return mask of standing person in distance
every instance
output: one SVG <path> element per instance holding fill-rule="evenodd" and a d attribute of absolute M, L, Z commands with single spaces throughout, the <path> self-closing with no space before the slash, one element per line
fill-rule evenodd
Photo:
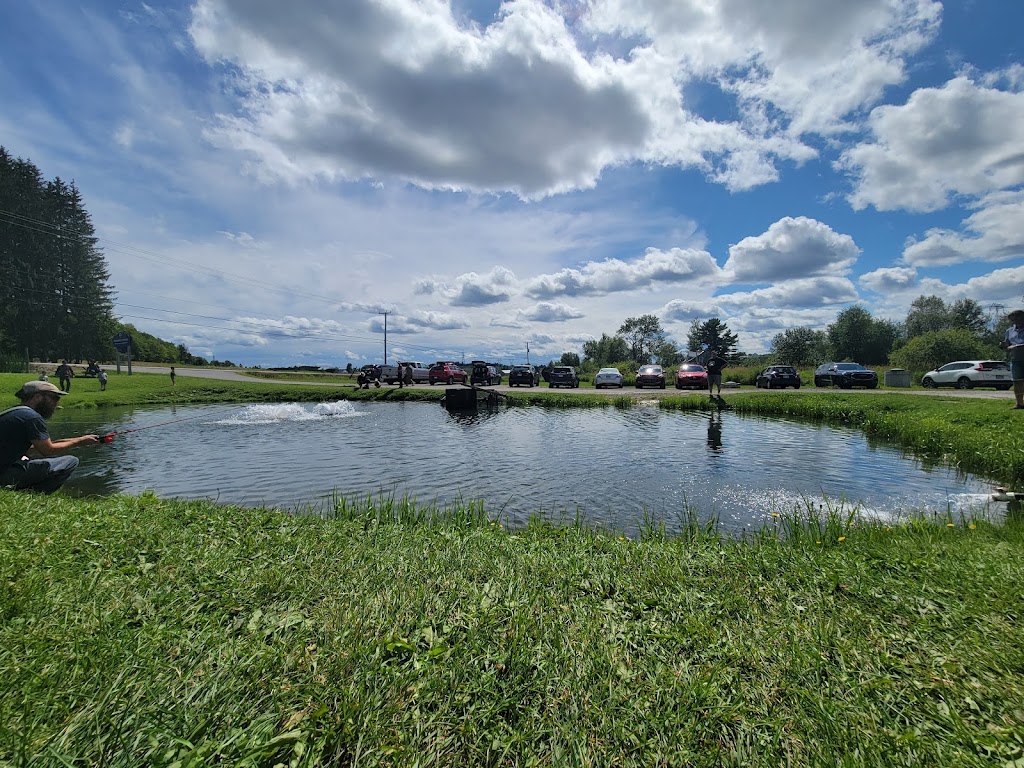
<path fill-rule="evenodd" d="M 1015 409 L 1024 409 L 1024 310 L 1013 310 L 1006 316 L 1011 323 L 1000 346 L 1007 350 L 1010 359 L 1011 371 L 1015 401 Z"/>
<path fill-rule="evenodd" d="M 108 378 L 108 374 L 103 369 L 99 369 L 97 374 L 97 378 L 100 384 L 100 391 L 105 391 L 107 386 Z"/>
<path fill-rule="evenodd" d="M 721 396 L 722 369 L 729 364 L 724 358 L 720 356 L 715 348 L 711 348 L 709 357 L 705 365 L 708 376 L 708 385 L 709 397 L 713 397 L 712 390 L 713 387 L 717 387 L 717 395 Z"/>
<path fill-rule="evenodd" d="M 70 449 L 99 443 L 99 438 L 93 434 L 59 440 L 51 440 L 46 425 L 46 419 L 53 415 L 64 392 L 50 382 L 29 381 L 15 393 L 22 404 L 0 412 L 0 486 L 49 494 L 60 488 L 79 464 L 79 458 L 60 454 Z M 43 458 L 30 458 L 25 455 L 31 448 Z"/>
<path fill-rule="evenodd" d="M 176 374 L 175 367 L 171 365 L 170 369 L 170 373 L 169 373 L 172 386 L 174 386 L 176 381 Z"/>
<path fill-rule="evenodd" d="M 61 390 L 67 393 L 71 391 L 71 380 L 74 374 L 72 368 L 67 364 L 66 360 L 62 360 L 60 365 L 55 372 L 59 380 Z"/>
<path fill-rule="evenodd" d="M 411 363 L 406 363 L 402 377 L 405 386 L 412 386 L 414 383 L 413 371 L 412 368 Z"/>

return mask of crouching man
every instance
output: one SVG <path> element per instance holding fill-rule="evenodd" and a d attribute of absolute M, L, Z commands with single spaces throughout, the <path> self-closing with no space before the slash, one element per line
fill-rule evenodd
<path fill-rule="evenodd" d="M 16 394 L 22 404 L 0 412 L 0 486 L 49 494 L 60 488 L 80 463 L 77 457 L 59 455 L 71 448 L 99 443 L 99 437 L 93 434 L 53 441 L 48 434 L 45 420 L 52 416 L 65 392 L 47 381 L 29 381 Z M 43 458 L 29 458 L 25 455 L 31 448 Z"/>

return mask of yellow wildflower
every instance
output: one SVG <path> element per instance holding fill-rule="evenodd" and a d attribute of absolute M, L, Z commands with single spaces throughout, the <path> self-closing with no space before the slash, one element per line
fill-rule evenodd
<path fill-rule="evenodd" d="M 956 526 L 952 523 L 947 523 L 947 528 L 953 528 Z"/>
<path fill-rule="evenodd" d="M 846 536 L 842 536 L 838 538 L 839 543 L 840 542 L 842 542 L 846 540 Z"/>

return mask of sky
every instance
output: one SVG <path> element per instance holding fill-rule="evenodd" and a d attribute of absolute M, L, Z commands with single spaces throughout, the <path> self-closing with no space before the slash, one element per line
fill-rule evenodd
<path fill-rule="evenodd" d="M 1024 4 L 1018 0 L 512 0 L 205 0 L 159 3 L 108 0 L 0 4 L 0 146 L 80 188 L 110 270 L 118 318 L 198 354 L 251 366 L 357 365 L 384 360 L 546 362 L 619 328 L 625 319 L 653 313 L 681 350 L 692 321 L 718 317 L 737 335 L 741 352 L 768 352 L 774 336 L 792 327 L 826 328 L 844 308 L 859 304 L 878 318 L 902 320 L 918 295 L 973 299 L 995 314 L 1023 305 L 1024 290 Z"/>

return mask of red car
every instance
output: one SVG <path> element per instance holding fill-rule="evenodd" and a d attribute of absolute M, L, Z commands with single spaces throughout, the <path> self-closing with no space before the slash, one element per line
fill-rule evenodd
<path fill-rule="evenodd" d="M 430 368 L 428 374 L 428 381 L 431 386 L 439 382 L 443 382 L 450 385 L 457 381 L 463 383 L 467 380 L 467 374 L 463 369 L 453 363 L 439 363 Z"/>
<path fill-rule="evenodd" d="M 676 373 L 676 381 L 675 385 L 677 389 L 691 388 L 700 389 L 706 389 L 708 385 L 708 379 L 706 370 L 702 365 L 693 363 L 684 363 L 678 366 Z"/>

